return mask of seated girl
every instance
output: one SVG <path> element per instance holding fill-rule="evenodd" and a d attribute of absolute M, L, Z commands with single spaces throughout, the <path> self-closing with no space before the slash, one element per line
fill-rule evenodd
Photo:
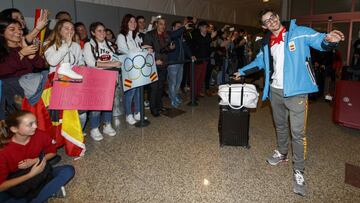
<path fill-rule="evenodd" d="M 58 166 L 51 168 L 51 166 L 47 165 L 47 161 L 56 155 L 56 148 L 51 139 L 46 133 L 37 129 L 37 122 L 35 117 L 31 112 L 21 110 L 9 115 L 6 121 L 6 126 L 0 135 L 0 165 L 0 190 L 2 197 L 6 193 L 10 194 L 10 198 L 7 202 L 43 202 L 56 194 L 65 197 L 65 191 L 63 186 L 73 177 L 75 172 L 73 166 L 69 165 Z M 32 189 L 25 189 L 30 187 Z"/>

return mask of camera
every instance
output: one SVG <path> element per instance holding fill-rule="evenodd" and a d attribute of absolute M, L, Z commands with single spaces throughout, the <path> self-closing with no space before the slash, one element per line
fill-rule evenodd
<path fill-rule="evenodd" d="M 193 17 L 191 16 L 187 16 L 186 18 L 190 23 L 190 21 L 193 22 Z"/>

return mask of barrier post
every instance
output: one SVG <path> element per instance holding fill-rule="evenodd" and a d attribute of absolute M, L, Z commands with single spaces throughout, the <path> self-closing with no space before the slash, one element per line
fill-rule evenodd
<path fill-rule="evenodd" d="M 144 86 L 141 86 L 140 89 L 140 122 L 139 120 L 136 124 L 135 122 L 135 126 L 140 128 L 148 126 L 150 123 L 150 121 L 144 119 Z"/>
<path fill-rule="evenodd" d="M 186 105 L 191 106 L 198 106 L 198 103 L 196 102 L 195 95 L 195 82 L 196 84 L 195 77 L 195 63 L 192 59 L 191 66 L 191 101 Z"/>

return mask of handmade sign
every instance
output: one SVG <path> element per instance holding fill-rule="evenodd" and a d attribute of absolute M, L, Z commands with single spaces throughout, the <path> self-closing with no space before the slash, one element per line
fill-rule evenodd
<path fill-rule="evenodd" d="M 77 67 L 73 67 L 72 70 L 83 76 L 82 83 L 64 82 L 54 80 L 54 84 L 52 90 L 50 101 L 49 109 L 69 110 L 73 109 L 78 110 L 99 110 L 110 111 L 112 110 L 113 102 L 116 80 L 118 73 L 114 71 L 101 70 L 87 67 L 85 66 L 81 66 Z"/>
<path fill-rule="evenodd" d="M 154 53 L 149 53 L 146 51 L 144 52 L 138 52 L 130 53 L 126 55 L 122 55 L 113 57 L 122 62 L 122 77 L 123 87 L 124 91 L 137 87 L 142 86 L 149 84 L 158 80 L 157 70 L 155 62 L 155 57 Z"/>

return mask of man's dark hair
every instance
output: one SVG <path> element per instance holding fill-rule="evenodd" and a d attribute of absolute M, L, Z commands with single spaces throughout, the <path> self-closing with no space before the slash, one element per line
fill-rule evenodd
<path fill-rule="evenodd" d="M 182 22 L 177 20 L 177 21 L 172 22 L 171 26 L 174 27 L 175 27 L 175 25 L 179 23 L 180 24 L 182 24 Z"/>
<path fill-rule="evenodd" d="M 269 8 L 268 8 L 261 10 L 258 15 L 259 22 L 262 26 L 263 25 L 262 18 L 262 16 L 269 12 L 273 13 L 274 15 L 278 15 L 277 12 L 276 13 L 273 9 Z"/>
<path fill-rule="evenodd" d="M 136 22 L 138 22 L 138 20 L 143 19 L 145 20 L 145 17 L 141 15 L 140 15 L 136 17 Z"/>
<path fill-rule="evenodd" d="M 58 19 L 61 15 L 65 14 L 66 15 L 71 16 L 70 13 L 69 13 L 66 11 L 60 11 L 56 14 L 55 18 Z"/>
<path fill-rule="evenodd" d="M 201 26 L 208 26 L 208 23 L 205 21 L 200 21 L 198 24 L 199 29 Z"/>
<path fill-rule="evenodd" d="M 80 26 L 84 26 L 85 27 L 84 23 L 82 22 L 78 22 L 74 24 L 74 28 L 76 28 Z"/>

